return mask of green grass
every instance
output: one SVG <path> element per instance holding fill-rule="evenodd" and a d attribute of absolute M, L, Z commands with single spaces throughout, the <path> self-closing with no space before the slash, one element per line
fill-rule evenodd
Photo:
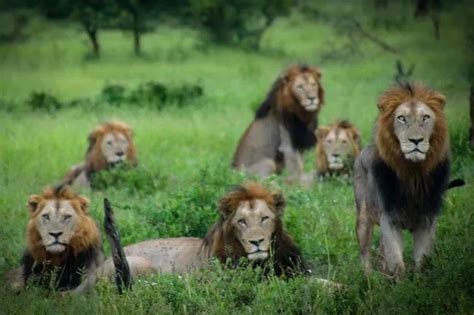
<path fill-rule="evenodd" d="M 162 26 L 143 37 L 144 58 L 133 58 L 130 35 L 116 31 L 105 31 L 99 34 L 103 51 L 101 60 L 89 60 L 86 37 L 75 24 L 51 24 L 37 18 L 31 24 L 30 36 L 26 41 L 0 45 L 0 104 L 13 103 L 19 110 L 0 112 L 0 274 L 17 266 L 25 245 L 24 236 L 28 213 L 25 205 L 27 197 L 60 180 L 69 167 L 83 159 L 88 132 L 104 119 L 120 119 L 133 126 L 140 167 L 128 175 L 131 185 L 119 185 L 104 190 L 84 193 L 91 198 L 91 214 L 99 223 L 103 219 L 101 200 L 106 195 L 113 201 L 123 242 L 128 244 L 146 239 L 184 235 L 202 237 L 211 223 L 217 219 L 216 202 L 231 185 L 245 181 L 247 176 L 230 170 L 230 161 L 239 137 L 252 118 L 254 109 L 263 98 L 274 79 L 289 64 L 300 61 L 318 65 L 323 73 L 327 103 L 320 113 L 320 124 L 330 123 L 337 118 L 349 118 L 361 129 L 364 145 L 370 142 L 378 95 L 393 83 L 396 58 L 416 65 L 414 77 L 443 92 L 449 101 L 446 107 L 453 154 L 453 177 L 463 177 L 467 183 L 465 187 L 449 191 L 439 223 L 435 254 L 424 273 L 409 272 L 400 284 L 392 284 L 377 273 L 365 279 L 360 268 L 355 230 L 355 209 L 351 185 L 347 181 L 332 179 L 317 183 L 310 189 L 286 185 L 276 176 L 265 181 L 271 187 L 282 190 L 288 202 L 284 218 L 286 226 L 314 268 L 315 274 L 344 284 L 347 289 L 338 293 L 327 292 L 312 278 L 258 280 L 258 270 L 221 270 L 218 265 L 210 270 L 181 277 L 176 275 L 154 276 L 135 284 L 134 290 L 120 297 L 112 285 L 103 283 L 89 296 L 60 298 L 58 294 L 33 288 L 19 295 L 11 294 L 0 279 L 0 313 L 198 313 L 472 313 L 474 309 L 473 243 L 474 165 L 473 151 L 467 148 L 468 110 L 468 85 L 465 74 L 469 56 L 464 50 L 463 11 L 459 6 L 443 15 L 441 41 L 434 41 L 431 22 L 407 20 L 396 28 L 370 28 L 370 21 L 363 21 L 370 30 L 401 51 L 399 57 L 385 52 L 367 40 L 360 39 L 358 53 L 343 53 L 348 39 L 333 28 L 331 22 L 303 17 L 297 13 L 279 21 L 263 36 L 261 52 L 251 52 L 211 45 L 203 34 L 191 29 Z M 201 84 L 205 96 L 191 101 L 184 107 L 170 106 L 160 111 L 134 105 L 117 107 L 103 103 L 99 96 L 103 87 L 109 84 L 120 84 L 131 89 L 147 81 L 175 84 Z M 92 109 L 79 106 L 52 113 L 30 112 L 23 107 L 32 91 L 46 91 L 64 102 L 86 97 L 96 104 Z M 410 238 L 406 235 L 405 258 L 412 267 Z M 314 152 L 305 154 L 306 171 L 312 170 Z"/>

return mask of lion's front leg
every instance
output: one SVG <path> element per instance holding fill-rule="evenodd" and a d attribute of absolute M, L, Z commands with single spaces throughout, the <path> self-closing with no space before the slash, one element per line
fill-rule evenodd
<path fill-rule="evenodd" d="M 294 180 L 298 181 L 302 178 L 303 170 L 303 156 L 299 151 L 294 149 L 292 145 L 290 136 L 288 132 L 284 126 L 279 126 L 281 142 L 279 147 L 279 151 L 283 154 L 285 166 L 288 170 L 290 180 Z"/>
<path fill-rule="evenodd" d="M 23 276 L 23 271 L 22 267 L 18 267 L 18 268 L 13 269 L 5 273 L 4 277 L 5 281 L 10 288 L 15 292 L 19 292 L 25 289 L 25 280 Z"/>
<path fill-rule="evenodd" d="M 431 224 L 421 227 L 417 228 L 413 233 L 414 245 L 414 258 L 416 269 L 419 270 L 422 266 L 425 257 L 430 255 L 435 237 L 436 227 L 436 219 Z"/>
<path fill-rule="evenodd" d="M 384 254 L 386 261 L 387 273 L 397 279 L 403 274 L 405 270 L 405 266 L 403 260 L 403 240 L 401 228 L 393 224 L 390 219 L 386 214 L 382 214 L 380 222 L 382 237 Z"/>
<path fill-rule="evenodd" d="M 367 275 L 372 271 L 370 260 L 370 247 L 372 239 L 373 229 L 373 224 L 370 220 L 368 213 L 367 208 L 365 201 L 364 200 L 358 210 L 356 226 L 356 232 L 360 250 L 360 256 L 362 264 L 364 268 L 365 274 Z"/>

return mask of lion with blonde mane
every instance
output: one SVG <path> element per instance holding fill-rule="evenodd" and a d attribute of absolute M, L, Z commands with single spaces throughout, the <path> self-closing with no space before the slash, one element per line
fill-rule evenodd
<path fill-rule="evenodd" d="M 352 123 L 346 120 L 340 120 L 342 121 L 337 121 L 331 125 L 318 128 L 315 133 L 317 139 L 316 154 L 316 163 L 315 167 L 317 175 L 338 174 L 347 174 L 351 172 L 353 164 L 360 152 L 361 145 L 360 138 L 360 132 Z"/>
<path fill-rule="evenodd" d="M 314 146 L 316 142 L 314 131 L 317 126 L 317 116 L 324 103 L 324 91 L 321 84 L 321 74 L 319 70 L 313 67 L 305 65 L 293 65 L 286 70 L 274 83 L 265 101 L 261 104 L 256 113 L 255 118 L 242 136 L 235 152 L 232 164 L 234 168 L 242 170 L 261 176 L 267 176 L 274 173 L 280 173 L 286 167 L 291 178 L 299 179 L 303 171 L 303 161 L 302 152 Z"/>
<path fill-rule="evenodd" d="M 89 145 L 86 153 L 84 162 L 74 166 L 71 169 L 64 179 L 64 184 L 75 186 L 90 186 L 91 179 L 94 174 L 124 162 L 128 162 L 131 165 L 137 165 L 136 149 L 133 140 L 133 130 L 127 125 L 118 121 L 105 122 L 96 128 L 89 134 L 88 139 Z"/>
<path fill-rule="evenodd" d="M 383 259 L 382 264 L 384 272 L 398 280 L 406 268 L 403 259 L 403 243 L 402 230 L 407 229 L 412 233 L 414 244 L 414 259 L 417 270 L 422 266 L 423 258 L 430 254 L 435 237 L 436 219 L 442 206 L 443 194 L 447 189 L 458 185 L 457 181 L 449 183 L 450 159 L 447 124 L 443 110 L 446 100 L 442 94 L 420 84 L 407 84 L 389 88 L 378 100 L 379 114 L 377 118 L 375 130 L 375 143 L 365 148 L 356 160 L 354 168 L 354 188 L 357 210 L 357 220 L 356 229 L 362 262 L 367 273 L 371 270 L 370 257 L 370 246 L 374 224 L 381 226 L 381 238 L 379 252 Z"/>
<path fill-rule="evenodd" d="M 104 258 L 99 230 L 93 220 L 88 214 L 88 208 L 89 200 L 82 196 L 77 195 L 69 190 L 60 187 L 55 189 L 50 188 L 45 190 L 42 195 L 30 195 L 28 202 L 30 217 L 27 227 L 27 247 L 22 259 L 21 270 L 16 269 L 6 274 L 11 286 L 18 290 L 24 288 L 28 280 L 32 279 L 44 287 L 52 287 L 59 290 L 70 290 L 79 286 L 83 279 L 94 275 L 97 268 L 102 265 Z"/>

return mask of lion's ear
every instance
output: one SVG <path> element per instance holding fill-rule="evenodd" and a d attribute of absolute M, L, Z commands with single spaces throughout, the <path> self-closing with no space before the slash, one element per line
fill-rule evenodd
<path fill-rule="evenodd" d="M 27 204 L 30 211 L 30 213 L 34 213 L 37 210 L 38 206 L 42 199 L 41 196 L 37 195 L 30 195 Z"/>
<path fill-rule="evenodd" d="M 329 128 L 323 127 L 316 129 L 314 133 L 318 141 L 322 141 L 327 135 L 329 131 Z"/>
<path fill-rule="evenodd" d="M 88 207 L 90 203 L 90 200 L 87 198 L 83 196 L 78 196 L 77 200 L 79 201 L 80 207 L 83 212 L 86 213 L 88 212 Z"/>
<path fill-rule="evenodd" d="M 322 75 L 319 69 L 315 68 L 312 68 L 312 72 L 316 80 L 320 80 L 322 76 Z"/>
<path fill-rule="evenodd" d="M 128 136 L 131 138 L 133 138 L 134 132 L 132 128 L 128 128 L 127 131 Z"/>
<path fill-rule="evenodd" d="M 433 96 L 433 101 L 438 104 L 441 108 L 442 109 L 444 109 L 446 102 L 446 98 L 443 94 L 436 92 L 435 92 Z"/>
<path fill-rule="evenodd" d="M 89 146 L 89 151 L 92 149 L 96 142 L 99 136 L 102 132 L 102 128 L 98 127 L 100 128 L 96 128 L 89 134 L 88 138 Z"/>
<path fill-rule="evenodd" d="M 272 196 L 274 203 L 275 210 L 276 210 L 278 215 L 280 216 L 283 214 L 285 206 L 286 206 L 286 201 L 284 197 L 281 193 L 274 193 Z"/>
<path fill-rule="evenodd" d="M 361 139 L 360 132 L 356 127 L 355 129 L 354 127 L 350 129 L 350 133 L 354 142 L 355 143 L 357 143 L 360 147 L 361 143 Z"/>
<path fill-rule="evenodd" d="M 218 207 L 218 209 L 220 213 L 223 218 L 227 218 L 232 212 L 233 211 L 231 201 L 232 200 L 230 197 L 226 196 L 219 200 Z"/>

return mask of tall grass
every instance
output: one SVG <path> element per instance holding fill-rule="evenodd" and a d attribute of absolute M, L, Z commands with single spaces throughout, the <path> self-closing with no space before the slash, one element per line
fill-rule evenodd
<path fill-rule="evenodd" d="M 0 111 L 0 274 L 17 266 L 25 244 L 24 233 L 28 215 L 25 203 L 29 194 L 38 193 L 47 185 L 58 182 L 70 167 L 83 159 L 88 132 L 104 119 L 120 119 L 133 126 L 140 167 L 128 176 L 133 185 L 120 185 L 97 191 L 83 191 L 91 200 L 91 214 L 98 222 L 102 221 L 101 199 L 106 195 L 114 202 L 119 227 L 125 244 L 151 238 L 185 235 L 203 237 L 207 229 L 217 218 L 216 203 L 230 185 L 248 180 L 247 176 L 230 170 L 230 162 L 236 143 L 253 116 L 253 111 L 283 68 L 294 61 L 315 64 L 321 68 L 327 101 L 319 116 L 321 125 L 340 117 L 350 119 L 361 129 L 364 144 L 369 144 L 377 110 L 375 104 L 378 95 L 393 83 L 396 58 L 416 65 L 414 77 L 443 92 L 448 98 L 446 109 L 451 136 L 453 159 L 453 176 L 465 178 L 468 186 L 448 192 L 439 223 L 435 254 L 423 274 L 410 271 L 400 284 L 393 284 L 377 273 L 367 278 L 361 272 L 355 235 L 355 209 L 351 185 L 346 180 L 330 179 L 308 188 L 286 185 L 276 176 L 265 181 L 268 186 L 282 191 L 289 202 L 283 220 L 313 267 L 315 275 L 343 283 L 346 288 L 340 292 L 328 292 L 312 277 L 287 281 L 271 278 L 261 282 L 257 270 L 223 270 L 217 265 L 209 270 L 182 276 L 174 275 L 153 276 L 136 282 L 133 291 L 120 296 L 111 284 L 101 283 L 91 295 L 61 298 L 58 294 L 32 288 L 18 295 L 11 294 L 0 279 L 0 313 L 183 313 L 429 313 L 471 313 L 474 309 L 474 261 L 473 196 L 474 164 L 473 151 L 467 148 L 467 84 L 464 71 L 468 56 L 463 50 L 462 8 L 454 7 L 443 16 L 441 41 L 434 40 L 430 22 L 407 20 L 398 28 L 371 30 L 402 51 L 397 57 L 362 39 L 354 55 L 340 54 L 349 39 L 326 20 L 296 14 L 276 22 L 263 37 L 260 52 L 239 51 L 209 44 L 205 36 L 194 30 L 161 26 L 154 32 L 143 36 L 145 58 L 133 58 L 130 38 L 121 32 L 105 31 L 100 34 L 103 51 L 101 60 L 87 60 L 87 41 L 78 28 L 71 24 L 51 24 L 40 19 L 35 20 L 30 38 L 23 42 L 0 45 L 0 100 L 21 107 L 32 91 L 46 91 L 64 102 L 86 97 L 98 104 L 92 109 L 79 106 L 55 112 Z M 132 89 L 149 80 L 173 84 L 198 83 L 204 87 L 204 97 L 188 102 L 185 107 L 170 106 L 158 111 L 149 107 L 125 106 L 117 107 L 100 100 L 100 93 L 106 84 L 119 84 Z M 406 234 L 405 258 L 411 268 L 411 241 Z M 314 152 L 305 154 L 305 167 L 308 172 L 313 166 Z"/>

